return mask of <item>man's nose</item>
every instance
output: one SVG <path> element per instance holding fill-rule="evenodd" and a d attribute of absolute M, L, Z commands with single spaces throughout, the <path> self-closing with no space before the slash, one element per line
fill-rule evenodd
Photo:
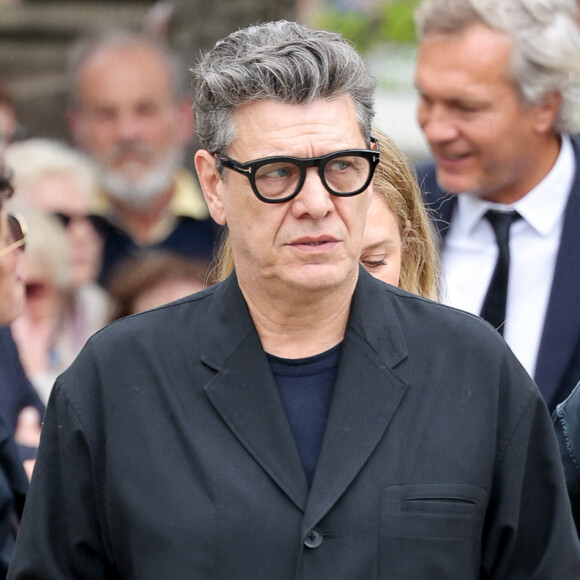
<path fill-rule="evenodd" d="M 138 118 L 138 116 L 129 112 L 125 112 L 118 116 L 116 122 L 116 131 L 118 139 L 125 141 L 131 141 L 140 135 L 141 128 L 141 124 Z"/>
<path fill-rule="evenodd" d="M 302 188 L 296 197 L 292 201 L 292 210 L 294 217 L 298 218 L 307 215 L 314 219 L 322 219 L 334 210 L 333 196 L 327 191 L 322 182 L 317 167 L 311 167 L 306 170 L 306 177 Z"/>
<path fill-rule="evenodd" d="M 442 143 L 451 141 L 457 137 L 458 131 L 452 115 L 444 106 L 440 105 L 419 103 L 417 118 L 425 137 L 429 143 Z"/>

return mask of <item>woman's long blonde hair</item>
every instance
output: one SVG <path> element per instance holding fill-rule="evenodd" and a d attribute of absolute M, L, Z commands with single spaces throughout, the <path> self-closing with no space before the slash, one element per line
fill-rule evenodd
<path fill-rule="evenodd" d="M 435 229 L 426 209 L 416 178 L 405 156 L 393 141 L 382 131 L 375 129 L 374 134 L 380 145 L 380 160 L 373 179 L 374 194 L 383 196 L 384 200 L 397 219 L 401 236 L 403 241 L 401 270 L 399 286 L 405 290 L 433 300 L 437 299 L 439 288 L 439 268 Z"/>
<path fill-rule="evenodd" d="M 373 132 L 379 143 L 380 151 L 380 160 L 373 179 L 374 195 L 382 195 L 388 207 L 397 218 L 403 243 L 402 261 L 399 287 L 405 290 L 433 300 L 437 299 L 439 290 L 438 277 L 439 272 L 435 231 L 424 204 L 421 192 L 415 177 L 405 156 L 389 137 L 377 128 Z M 214 270 L 217 282 L 223 280 L 234 270 L 234 261 L 229 233 L 225 232 L 219 249 Z"/>

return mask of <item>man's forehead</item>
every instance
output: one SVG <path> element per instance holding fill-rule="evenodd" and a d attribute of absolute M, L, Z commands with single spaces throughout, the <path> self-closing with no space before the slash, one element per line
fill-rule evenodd
<path fill-rule="evenodd" d="M 360 147 L 364 146 L 364 135 L 357 117 L 354 103 L 349 95 L 331 99 L 318 99 L 308 104 L 290 104 L 279 100 L 255 101 L 237 108 L 233 114 L 236 133 L 235 148 L 253 149 L 257 147 L 272 148 L 271 152 L 266 154 L 278 155 L 277 148 L 294 147 L 311 140 L 323 147 L 327 146 L 331 150 L 355 146 Z"/>
<path fill-rule="evenodd" d="M 135 91 L 145 88 L 152 92 L 172 92 L 172 83 L 171 72 L 168 65 L 156 51 L 144 45 L 125 47 L 106 47 L 95 51 L 89 55 L 79 70 L 78 81 L 80 88 L 89 87 L 91 91 L 113 94 L 126 92 L 128 88 L 133 87 Z"/>

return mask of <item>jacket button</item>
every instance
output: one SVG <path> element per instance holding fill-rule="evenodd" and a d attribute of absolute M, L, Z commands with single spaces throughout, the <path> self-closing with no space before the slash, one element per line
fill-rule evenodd
<path fill-rule="evenodd" d="M 304 541 L 304 545 L 308 548 L 313 549 L 318 548 L 322 544 L 323 540 L 323 534 L 318 528 L 314 528 L 308 532 Z"/>

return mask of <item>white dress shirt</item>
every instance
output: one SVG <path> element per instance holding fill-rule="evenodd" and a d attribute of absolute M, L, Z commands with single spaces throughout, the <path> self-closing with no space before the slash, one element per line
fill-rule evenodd
<path fill-rule="evenodd" d="M 442 260 L 442 302 L 478 315 L 494 269 L 498 251 L 493 231 L 484 215 L 488 209 L 517 210 L 523 219 L 514 222 L 510 231 L 510 268 L 504 337 L 528 373 L 533 376 L 552 283 L 563 224 L 564 214 L 576 170 L 573 150 L 569 137 L 563 136 L 561 149 L 555 165 L 547 176 L 523 198 L 508 206 L 492 203 L 467 194 L 460 194 L 446 239 Z"/>

